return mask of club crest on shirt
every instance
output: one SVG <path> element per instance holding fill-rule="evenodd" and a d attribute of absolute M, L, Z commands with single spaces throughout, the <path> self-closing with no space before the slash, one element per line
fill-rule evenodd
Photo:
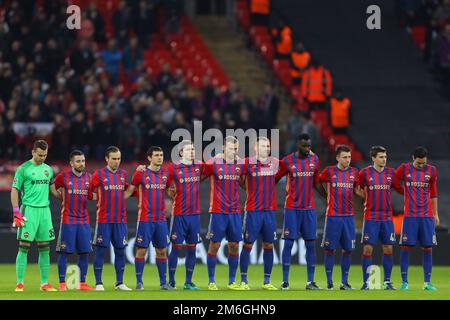
<path fill-rule="evenodd" d="M 238 167 L 236 167 L 236 171 L 239 173 L 240 172 L 240 168 Z"/>
<path fill-rule="evenodd" d="M 184 179 L 179 179 L 179 182 L 182 183 L 184 182 Z"/>
<path fill-rule="evenodd" d="M 332 187 L 336 187 L 336 183 L 332 183 Z"/>
<path fill-rule="evenodd" d="M 122 176 L 120 179 L 123 183 L 125 180 Z"/>
<path fill-rule="evenodd" d="M 165 182 L 167 180 L 167 176 L 164 175 L 162 178 Z"/>
<path fill-rule="evenodd" d="M 181 170 L 178 172 L 180 176 L 181 174 L 182 176 L 183 172 Z"/>
<path fill-rule="evenodd" d="M 373 181 L 375 180 L 371 177 L 371 178 L 368 180 L 372 182 Z"/>
<path fill-rule="evenodd" d="M 314 169 L 315 166 L 314 163 L 310 163 L 309 166 L 311 169 Z"/>
<path fill-rule="evenodd" d="M 356 178 L 354 176 L 350 176 L 350 180 L 354 180 Z"/>
<path fill-rule="evenodd" d="M 72 194 L 72 190 L 70 188 L 68 191 L 68 194 Z"/>
<path fill-rule="evenodd" d="M 369 186 L 369 190 L 373 190 L 373 186 Z"/>
<path fill-rule="evenodd" d="M 44 174 L 47 178 L 49 175 L 49 174 L 48 170 L 44 170 Z"/>
<path fill-rule="evenodd" d="M 431 177 L 429 175 L 425 175 L 425 178 L 427 181 L 430 180 Z"/>
<path fill-rule="evenodd" d="M 200 170 L 199 168 L 195 168 L 195 172 L 198 174 Z"/>
<path fill-rule="evenodd" d="M 221 175 L 219 175 L 219 180 L 222 180 L 223 178 L 223 176 Z"/>
<path fill-rule="evenodd" d="M 411 178 L 411 174 L 409 174 L 408 173 L 407 178 Z"/>
<path fill-rule="evenodd" d="M 223 168 L 219 168 L 218 171 L 223 171 Z"/>
<path fill-rule="evenodd" d="M 296 166 L 294 165 L 292 165 L 291 168 L 294 172 L 296 170 Z"/>
<path fill-rule="evenodd" d="M 254 178 L 256 176 L 256 172 L 253 172 L 252 175 Z"/>
<path fill-rule="evenodd" d="M 14 177 L 13 184 L 17 184 L 18 181 L 16 177 L 15 179 Z"/>
<path fill-rule="evenodd" d="M 333 175 L 332 179 L 336 179 L 338 177 L 335 175 Z"/>
<path fill-rule="evenodd" d="M 393 179 L 392 178 L 388 176 L 387 179 L 389 182 Z"/>
<path fill-rule="evenodd" d="M 107 192 L 108 189 L 108 186 L 106 185 L 105 184 L 104 188 Z"/>
<path fill-rule="evenodd" d="M 150 185 L 148 184 L 146 184 L 146 189 L 150 189 Z"/>

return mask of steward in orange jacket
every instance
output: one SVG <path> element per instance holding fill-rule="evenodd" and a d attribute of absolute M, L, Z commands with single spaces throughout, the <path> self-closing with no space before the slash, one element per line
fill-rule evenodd
<path fill-rule="evenodd" d="M 254 26 L 259 25 L 264 26 L 268 26 L 269 22 L 270 6 L 270 0 L 250 0 L 251 25 Z"/>
<path fill-rule="evenodd" d="M 311 57 L 310 52 L 306 51 L 302 43 L 297 43 L 295 50 L 291 54 L 291 70 L 290 68 L 291 73 L 292 83 L 295 85 L 300 85 L 303 74 L 305 70 L 309 65 Z"/>
<path fill-rule="evenodd" d="M 323 109 L 326 107 L 325 104 L 331 95 L 332 91 L 332 80 L 330 72 L 317 62 L 313 59 L 309 68 L 304 72 L 301 85 L 301 92 L 303 97 L 309 104 L 310 108 L 315 109 Z"/>
<path fill-rule="evenodd" d="M 330 123 L 334 133 L 339 134 L 346 134 L 349 127 L 351 123 L 351 115 L 350 108 L 351 104 L 350 99 L 342 95 L 342 94 L 339 90 L 330 100 L 330 108 L 329 113 Z"/>

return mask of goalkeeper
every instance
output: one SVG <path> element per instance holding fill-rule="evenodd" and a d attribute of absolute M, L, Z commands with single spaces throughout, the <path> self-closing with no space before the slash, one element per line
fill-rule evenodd
<path fill-rule="evenodd" d="M 48 146 L 44 140 L 38 140 L 33 143 L 32 159 L 23 163 L 16 171 L 11 191 L 11 199 L 14 215 L 13 227 L 18 228 L 17 233 L 17 239 L 19 242 L 19 248 L 16 260 L 16 265 L 17 285 L 15 291 L 21 293 L 24 289 L 24 277 L 27 264 L 27 256 L 32 242 L 36 241 L 38 246 L 39 254 L 39 260 L 38 262 L 41 282 L 40 291 L 57 291 L 48 283 L 48 279 L 50 270 L 50 241 L 55 239 L 55 237 L 49 205 L 49 192 L 58 197 L 60 196 L 53 184 L 53 172 L 50 166 L 44 163 L 47 156 Z M 22 205 L 19 209 L 19 191 L 20 192 Z"/>

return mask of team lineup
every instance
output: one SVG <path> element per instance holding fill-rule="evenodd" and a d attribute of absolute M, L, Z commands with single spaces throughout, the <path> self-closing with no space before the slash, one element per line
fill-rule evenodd
<path fill-rule="evenodd" d="M 120 169 L 121 153 L 117 147 L 109 147 L 105 152 L 106 167 L 90 174 L 86 172 L 85 155 L 77 149 L 69 155 L 71 169 L 54 176 L 51 167 L 44 163 L 48 153 L 48 144 L 40 139 L 33 144 L 32 159 L 22 164 L 16 171 L 11 191 L 11 202 L 13 210 L 13 226 L 17 228 L 18 252 L 16 260 L 17 292 L 25 291 L 25 274 L 31 242 L 36 241 L 39 253 L 40 289 L 44 291 L 68 291 L 65 281 L 68 255 L 77 253 L 80 272 L 79 291 L 105 291 L 102 275 L 105 254 L 112 243 L 114 249 L 115 289 L 121 291 L 132 291 L 123 281 L 126 262 L 127 230 L 126 198 L 136 197 L 138 207 L 135 266 L 136 290 L 144 290 L 143 275 L 147 251 L 151 242 L 156 250 L 156 262 L 161 290 L 176 290 L 175 277 L 179 255 L 185 245 L 186 253 L 184 290 L 201 290 L 192 282 L 196 261 L 196 245 L 201 242 L 200 231 L 200 183 L 210 179 L 210 220 L 207 235 L 209 245 L 207 258 L 208 290 L 219 290 L 215 278 L 218 251 L 223 237 L 228 241 L 229 290 L 251 290 L 248 280 L 250 253 L 256 240 L 263 239 L 264 278 L 262 288 L 266 290 L 289 290 L 289 281 L 291 252 L 295 241 L 301 237 L 305 240 L 307 273 L 306 290 L 322 290 L 315 281 L 317 218 L 314 202 L 314 190 L 327 201 L 326 216 L 321 245 L 324 251 L 324 259 L 328 290 L 335 289 L 332 278 L 336 249 L 342 248 L 340 290 L 354 290 L 348 281 L 352 252 L 355 248 L 356 230 L 353 206 L 354 194 L 364 199 L 364 215 L 362 235 L 362 290 L 370 290 L 368 281 L 374 245 L 381 243 L 385 290 L 396 290 L 391 278 L 393 263 L 393 247 L 396 242 L 392 217 L 392 190 L 404 196 L 404 215 L 400 241 L 401 290 L 408 290 L 408 271 L 410 251 L 419 242 L 423 252 L 424 290 L 433 291 L 438 290 L 431 283 L 432 261 L 432 248 L 437 245 L 435 227 L 439 225 L 437 194 L 437 168 L 427 163 L 427 149 L 420 147 L 415 148 L 411 161 L 400 165 L 396 170 L 387 166 L 387 150 L 380 146 L 371 147 L 370 153 L 373 164 L 360 170 L 351 166 L 351 149 L 344 145 L 336 147 L 336 164 L 321 170 L 318 156 L 311 151 L 311 138 L 305 133 L 298 137 L 297 150 L 280 160 L 271 156 L 270 139 L 259 137 L 254 145 L 255 156 L 242 159 L 237 156 L 239 143 L 235 137 L 225 137 L 222 153 L 205 162 L 195 161 L 195 148 L 191 141 L 181 141 L 177 150 L 182 160 L 165 165 L 161 147 L 151 146 L 147 152 L 148 165 L 139 165 L 128 184 L 125 170 Z M 286 198 L 284 206 L 282 237 L 284 244 L 282 252 L 282 286 L 274 286 L 271 281 L 273 262 L 273 244 L 277 237 L 276 213 L 277 207 L 276 184 L 286 176 Z M 57 240 L 59 288 L 54 288 L 48 281 L 50 270 L 50 241 L 55 239 L 50 208 L 50 194 L 61 201 L 61 223 Z M 87 203 L 95 200 L 97 208 L 95 231 L 92 238 Z M 95 287 L 88 286 L 86 279 L 92 246 L 95 248 L 93 263 Z M 173 200 L 172 215 L 167 220 L 165 206 L 166 196 Z M 246 192 L 245 208 L 241 214 L 239 187 Z M 238 266 L 240 270 L 240 283 L 236 278 Z M 239 244 L 243 240 L 243 247 L 239 253 Z"/>

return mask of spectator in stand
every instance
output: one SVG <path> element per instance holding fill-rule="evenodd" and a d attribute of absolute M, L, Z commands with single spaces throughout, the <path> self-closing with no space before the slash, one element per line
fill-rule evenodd
<path fill-rule="evenodd" d="M 119 77 L 120 63 L 122 59 L 122 53 L 117 49 L 116 42 L 113 38 L 108 41 L 108 48 L 102 51 L 102 57 L 105 64 L 105 69 L 109 76 L 110 82 L 113 85 L 117 85 L 119 81 Z"/>
<path fill-rule="evenodd" d="M 150 41 L 150 34 L 157 32 L 156 25 L 156 17 L 154 11 L 154 7 L 153 3 L 143 0 L 139 1 L 139 6 L 135 9 L 133 13 L 134 31 L 138 38 L 141 46 L 146 49 L 149 47 Z"/>
<path fill-rule="evenodd" d="M 127 1 L 121 0 L 118 5 L 117 9 L 114 13 L 112 19 L 114 30 L 114 35 L 120 47 L 122 48 L 126 45 L 128 41 L 129 31 L 131 27 L 131 11 L 126 2 Z"/>
<path fill-rule="evenodd" d="M 275 127 L 277 123 L 279 107 L 279 98 L 274 94 L 274 90 L 273 85 L 269 84 L 267 84 L 266 86 L 265 84 L 264 94 L 260 99 L 259 104 L 260 102 L 261 106 L 265 111 L 268 117 L 268 125 L 269 129 L 274 128 L 276 128 Z"/>
<path fill-rule="evenodd" d="M 98 10 L 97 9 L 95 2 L 91 2 L 87 11 L 87 17 L 92 23 L 94 28 L 94 32 L 93 37 L 96 42 L 103 43 L 106 41 L 104 24 L 104 20 L 102 16 Z"/>
<path fill-rule="evenodd" d="M 136 122 L 131 121 L 130 117 L 125 116 L 120 124 L 118 132 L 119 144 L 121 147 L 122 153 L 122 157 L 124 161 L 130 161 L 134 160 L 138 158 L 141 150 L 141 132 Z"/>
<path fill-rule="evenodd" d="M 331 95 L 332 91 L 332 80 L 330 72 L 321 65 L 320 65 L 319 61 L 313 58 L 311 61 L 311 65 L 304 73 L 301 86 L 301 94 L 305 100 L 309 105 L 310 110 L 326 110 L 326 103 Z"/>
<path fill-rule="evenodd" d="M 348 129 L 351 123 L 351 103 L 348 97 L 345 97 L 340 90 L 336 90 L 335 94 L 333 96 L 330 100 L 329 112 L 329 116 L 330 124 L 332 129 L 335 134 L 348 134 Z"/>
<path fill-rule="evenodd" d="M 164 92 L 167 92 L 168 87 L 171 82 L 173 78 L 170 68 L 170 64 L 165 63 L 167 64 L 164 64 L 160 73 L 158 74 L 157 79 L 157 89 Z"/>
<path fill-rule="evenodd" d="M 440 37 L 438 44 L 439 65 L 440 71 L 443 77 L 444 82 L 448 90 L 450 89 L 450 24 L 447 24 Z"/>
<path fill-rule="evenodd" d="M 291 56 L 290 64 L 291 72 L 292 84 L 298 87 L 301 83 L 301 80 L 304 72 L 308 67 L 311 59 L 311 55 L 304 47 L 303 43 L 299 42 L 296 46 L 294 51 L 292 51 Z"/>
<path fill-rule="evenodd" d="M 95 62 L 94 55 L 92 51 L 89 46 L 89 42 L 85 39 L 81 39 L 78 48 L 73 49 L 71 56 L 71 65 L 77 75 L 83 75 L 87 69 L 91 69 Z"/>
<path fill-rule="evenodd" d="M 139 44 L 139 40 L 135 37 L 131 37 L 127 45 L 124 50 L 123 54 L 123 58 L 124 68 L 128 78 L 128 82 L 135 82 L 137 75 L 137 71 L 143 63 L 144 59 L 144 52 L 142 48 Z"/>
<path fill-rule="evenodd" d="M 165 125 L 169 125 L 173 122 L 175 115 L 176 111 L 172 106 L 172 104 L 170 100 L 168 99 L 164 99 L 161 110 L 161 120 Z"/>
<path fill-rule="evenodd" d="M 320 140 L 319 135 L 317 128 L 313 122 L 312 122 L 308 113 L 299 112 L 295 112 L 286 125 L 284 129 L 287 133 L 288 138 L 286 144 L 286 148 L 285 152 L 289 153 L 293 152 L 297 150 L 297 141 L 298 135 L 304 133 L 308 134 L 311 138 L 312 150 L 318 150 L 320 144 Z"/>
<path fill-rule="evenodd" d="M 184 0 L 163 0 L 166 20 L 165 27 L 165 31 L 170 34 L 177 33 L 181 32 L 180 22 L 184 11 Z"/>
<path fill-rule="evenodd" d="M 250 0 L 250 4 L 251 24 L 253 26 L 263 26 L 267 27 L 269 24 L 269 20 L 271 0 Z"/>

